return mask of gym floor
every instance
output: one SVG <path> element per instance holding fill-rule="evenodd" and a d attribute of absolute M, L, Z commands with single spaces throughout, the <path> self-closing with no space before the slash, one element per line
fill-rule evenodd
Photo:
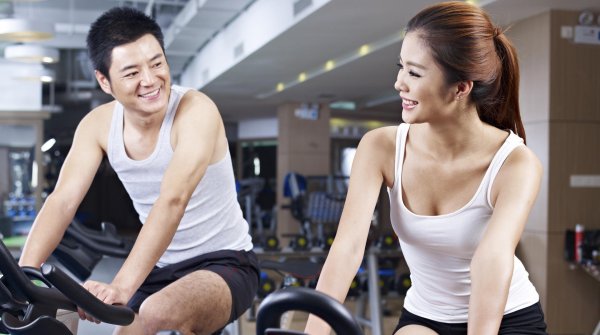
<path fill-rule="evenodd" d="M 98 263 L 90 277 L 91 280 L 110 282 L 122 264 L 123 260 L 110 257 L 105 257 Z M 391 311 L 391 315 L 383 318 L 383 334 L 391 334 L 397 322 L 402 303 L 402 298 L 390 298 L 386 300 L 386 309 Z M 114 326 L 107 324 L 96 324 L 85 321 L 80 321 L 78 327 L 78 334 L 93 335 L 102 335 L 111 334 Z M 298 312 L 294 312 L 291 324 L 290 329 L 302 331 L 307 317 L 307 313 Z M 248 321 L 247 312 L 240 320 L 242 335 L 255 335 L 255 323 L 252 321 Z M 355 303 L 349 300 L 346 304 L 349 309 L 353 311 Z M 369 329 L 367 329 L 364 335 L 370 335 Z"/>

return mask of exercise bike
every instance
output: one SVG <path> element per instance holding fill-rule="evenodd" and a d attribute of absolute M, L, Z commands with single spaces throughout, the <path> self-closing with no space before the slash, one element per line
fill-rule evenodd
<path fill-rule="evenodd" d="M 101 230 L 94 230 L 86 227 L 74 219 L 65 231 L 63 238 L 52 254 L 67 270 L 77 277 L 80 281 L 84 281 L 89 278 L 94 268 L 104 255 L 123 259 L 127 257 L 133 245 L 133 241 L 130 241 L 123 237 L 118 235 L 116 228 L 113 224 L 105 222 L 101 222 Z"/>
<path fill-rule="evenodd" d="M 259 308 L 256 321 L 256 335 L 309 335 L 304 333 L 279 328 L 281 316 L 288 311 L 298 310 L 313 314 L 319 317 L 331 325 L 336 334 L 353 335 L 363 335 L 361 327 L 350 311 L 347 310 L 342 304 L 323 293 L 310 289 L 302 287 L 289 287 L 275 292 L 266 297 Z"/>
<path fill-rule="evenodd" d="M 127 307 L 104 304 L 60 269 L 50 264 L 45 264 L 39 269 L 28 267 L 19 267 L 17 263 L 4 243 L 0 242 L 0 272 L 2 276 L 0 280 L 0 332 L 19 335 L 69 335 L 73 334 L 65 325 L 56 319 L 57 311 L 61 309 L 76 312 L 78 307 L 101 322 L 119 325 L 128 325 L 134 321 L 134 312 Z M 39 286 L 33 283 L 32 279 L 44 284 L 44 286 Z"/>

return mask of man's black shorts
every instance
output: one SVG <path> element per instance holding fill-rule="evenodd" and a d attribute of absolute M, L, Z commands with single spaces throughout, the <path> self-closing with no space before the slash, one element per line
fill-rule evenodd
<path fill-rule="evenodd" d="M 498 334 L 501 335 L 517 334 L 522 335 L 547 335 L 543 312 L 539 302 L 531 306 L 516 311 L 503 316 Z M 437 322 L 412 314 L 403 308 L 399 322 L 394 332 L 395 333 L 401 328 L 408 325 L 420 325 L 432 329 L 440 335 L 467 335 L 467 323 L 460 323 L 456 324 Z"/>
<path fill-rule="evenodd" d="M 128 306 L 138 313 L 142 302 L 147 298 L 173 282 L 192 272 L 199 270 L 206 270 L 211 271 L 221 276 L 230 288 L 232 299 L 232 309 L 229 322 L 237 319 L 244 311 L 250 307 L 257 291 L 260 272 L 256 255 L 253 251 L 222 250 L 205 254 L 177 263 L 168 265 L 161 268 L 155 266 L 148 276 L 130 300 Z"/>

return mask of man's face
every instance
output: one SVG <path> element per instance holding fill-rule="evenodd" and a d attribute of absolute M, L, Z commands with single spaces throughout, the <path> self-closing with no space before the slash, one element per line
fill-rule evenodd
<path fill-rule="evenodd" d="M 164 112 L 167 107 L 171 84 L 169 67 L 162 49 L 159 43 L 153 35 L 147 34 L 133 42 L 115 47 L 112 51 L 112 60 L 109 70 L 110 80 L 98 72 L 95 73 L 103 90 L 112 96 L 124 106 L 125 111 L 148 114 Z"/>

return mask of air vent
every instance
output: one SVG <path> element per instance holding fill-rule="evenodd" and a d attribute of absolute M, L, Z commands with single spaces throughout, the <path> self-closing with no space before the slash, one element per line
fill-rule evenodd
<path fill-rule="evenodd" d="M 239 44 L 234 48 L 234 58 L 237 58 L 241 56 L 244 52 L 244 47 L 243 42 Z"/>
<path fill-rule="evenodd" d="M 294 2 L 293 7 L 294 12 L 294 16 L 298 16 L 304 10 L 312 5 L 312 0 L 298 0 Z"/>

